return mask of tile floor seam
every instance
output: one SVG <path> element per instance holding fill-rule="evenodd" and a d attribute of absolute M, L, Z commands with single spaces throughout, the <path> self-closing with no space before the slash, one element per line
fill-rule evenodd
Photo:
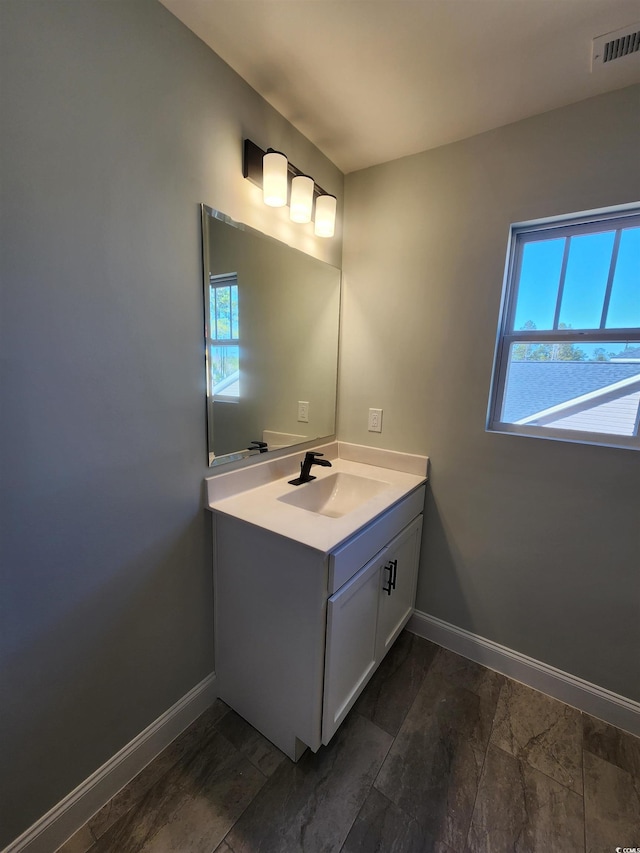
<path fill-rule="evenodd" d="M 582 769 L 583 791 L 583 840 L 585 853 L 587 853 L 587 832 L 586 828 L 587 824 L 587 813 L 586 815 L 587 807 L 586 788 L 585 765 L 584 757 L 585 749 L 584 723 L 585 724 L 584 716 L 581 712 L 582 736 Z"/>
<path fill-rule="evenodd" d="M 371 791 L 371 787 L 365 799 L 357 813 L 353 821 L 349 827 L 344 839 L 340 847 L 340 850 L 336 853 L 344 853 L 346 844 L 350 834 L 364 808 Z"/>
<path fill-rule="evenodd" d="M 144 797 L 147 793 L 146 791 L 139 799 L 134 802 L 132 802 L 128 809 L 122 813 L 119 817 L 110 824 L 106 826 L 102 832 L 98 834 L 95 833 L 90 824 L 90 822 L 93 818 L 89 819 L 86 824 L 91 834 L 94 839 L 94 845 L 86 852 L 89 853 L 93 848 L 100 840 L 111 828 L 113 826 L 125 817 L 131 810 L 135 808 Z M 165 775 L 164 773 L 154 784 L 154 785 L 161 781 Z M 114 799 L 121 792 L 117 792 L 112 799 Z M 173 765 L 172 766 L 167 772 L 172 769 Z M 127 787 L 124 786 L 122 790 Z M 151 785 L 150 788 L 155 786 Z M 95 814 L 98 814 L 100 810 Z M 112 801 L 110 799 L 109 803 Z M 105 806 L 109 804 L 107 803 Z"/>
<path fill-rule="evenodd" d="M 523 758 L 518 755 L 514 755 L 506 750 L 498 744 L 489 744 L 499 750 L 504 754 L 521 764 L 526 765 L 532 770 L 542 775 L 547 779 L 579 797 L 583 798 L 584 794 L 579 793 L 569 786 L 565 784 L 529 762 L 526 758 Z M 582 775 L 584 776 L 584 761 L 582 764 Z M 584 784 L 584 778 L 583 779 L 583 786 Z"/>
<path fill-rule="evenodd" d="M 115 826 L 126 818 L 135 807 L 144 800 L 154 786 L 150 786 L 152 787 L 142 796 L 138 802 L 134 804 L 125 812 L 96 840 L 95 844 L 86 853 L 91 853 L 102 840 L 111 830 Z M 137 845 L 135 850 L 130 853 L 138 853 L 141 847 L 154 838 L 161 830 L 163 826 L 157 826 L 151 835 L 146 835 L 142 841 Z M 108 846 L 111 847 L 111 842 Z"/>
<path fill-rule="evenodd" d="M 391 736 L 391 741 L 381 761 L 377 772 L 371 782 L 366 797 L 365 797 L 361 806 L 349 827 L 339 851 L 336 853 L 343 853 L 345 844 L 346 844 L 350 833 L 357 821 L 371 793 L 375 786 L 375 783 L 390 752 L 395 742 L 395 736 Z M 364 718 L 386 734 L 390 734 L 376 724 L 366 718 Z M 375 789 L 380 793 L 379 789 Z M 364 715 L 358 715 L 362 717 Z"/>
<path fill-rule="evenodd" d="M 388 754 L 396 740 L 396 736 L 391 735 L 384 729 L 376 723 L 372 721 L 368 718 L 363 715 L 356 712 L 357 715 L 363 719 L 369 724 L 374 726 L 381 732 L 391 738 L 391 741 L 379 768 L 370 786 L 373 787 L 376 780 L 385 761 Z"/>
<path fill-rule="evenodd" d="M 186 754 L 176 756 L 175 761 L 171 762 L 163 773 L 147 788 L 142 795 L 129 806 L 119 817 L 106 827 L 101 833 L 97 834 L 91 824 L 95 817 L 117 798 L 125 789 L 131 785 L 169 749 L 180 740 L 197 720 L 188 725 L 157 755 L 145 764 L 136 774 L 133 778 L 119 788 L 108 801 L 93 814 L 84 824 L 88 829 L 90 834 L 94 840 L 94 845 L 85 853 L 89 853 L 93 848 L 112 826 L 126 816 L 131 810 L 137 806 L 151 788 L 158 784 L 177 766 L 179 762 L 185 758 Z M 219 724 L 232 709 L 228 708 L 211 728 L 217 732 Z"/>
<path fill-rule="evenodd" d="M 214 853 L 223 842 L 228 846 L 232 853 L 234 853 L 233 847 L 226 839 L 231 833 L 238 822 L 257 797 L 268 783 L 271 778 L 264 773 L 239 749 L 232 743 L 218 729 L 218 721 L 216 724 L 215 729 L 220 736 L 242 757 L 263 776 L 265 781 L 258 791 L 248 800 L 242 811 L 238 814 L 233 823 L 229 828 L 223 837 L 209 853 Z M 221 720 L 227 715 L 225 713 Z"/>
<path fill-rule="evenodd" d="M 242 757 L 256 770 L 263 776 L 266 782 L 271 778 L 258 767 L 251 758 L 247 755 L 228 738 L 223 733 L 216 729 L 218 735 L 236 752 Z"/>
<path fill-rule="evenodd" d="M 428 676 L 436 656 L 434 655 L 421 679 L 418 687 L 415 692 L 413 700 L 408 707 L 397 730 L 396 734 L 392 736 L 392 740 L 384 759 L 371 785 L 371 788 L 375 788 L 379 793 L 383 793 L 377 788 L 376 783 L 386 760 L 406 720 L 418 699 L 421 690 Z"/>
<path fill-rule="evenodd" d="M 168 774 L 177 767 L 180 763 L 185 761 L 191 753 L 195 753 L 195 749 L 191 751 L 181 756 L 167 768 L 166 772 L 161 775 L 138 800 L 131 805 L 122 815 L 97 838 L 92 846 L 86 853 L 90 853 L 111 828 L 125 819 L 128 814 L 142 803 L 151 790 L 158 784 L 165 779 Z M 268 777 L 258 768 L 219 730 L 218 726 L 219 720 L 212 728 L 215 733 L 236 753 L 247 761 L 265 780 L 260 790 L 268 780 Z M 145 837 L 143 844 L 145 845 L 150 841 L 161 831 L 163 827 L 159 826 L 152 835 Z M 234 825 L 251 803 L 251 799 L 233 823 Z M 221 719 L 225 717 L 228 712 L 226 712 Z"/>
<path fill-rule="evenodd" d="M 470 815 L 469 824 L 465 838 L 465 851 L 469 848 L 471 828 L 473 824 L 473 820 L 482 779 L 493 732 L 495 726 L 500 696 L 502 689 L 500 689 L 498 696 L 486 745 L 482 764 L 478 778 L 478 784 L 476 790 L 473 804 Z"/>
<path fill-rule="evenodd" d="M 522 793 L 524 814 L 524 820 L 517 838 L 519 839 L 526 830 L 529 820 L 530 811 L 529 806 L 529 800 L 527 796 L 527 788 L 525 774 L 525 762 L 515 758 L 517 764 L 518 774 L 520 781 Z"/>

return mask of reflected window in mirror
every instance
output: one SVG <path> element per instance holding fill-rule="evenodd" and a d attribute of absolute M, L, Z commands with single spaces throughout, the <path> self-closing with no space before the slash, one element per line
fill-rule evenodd
<path fill-rule="evenodd" d="M 237 402 L 240 396 L 240 363 L 239 314 L 237 274 L 209 275 L 209 305 L 207 332 L 208 372 L 208 394 L 213 400 L 225 402 Z"/>

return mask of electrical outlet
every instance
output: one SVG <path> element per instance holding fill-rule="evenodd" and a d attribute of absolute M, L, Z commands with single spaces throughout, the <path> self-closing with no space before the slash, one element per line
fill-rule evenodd
<path fill-rule="evenodd" d="M 298 422 L 308 423 L 309 419 L 309 401 L 298 401 Z"/>
<path fill-rule="evenodd" d="M 370 408 L 368 418 L 368 431 L 373 432 L 382 432 L 382 420 L 383 410 L 378 408 Z"/>

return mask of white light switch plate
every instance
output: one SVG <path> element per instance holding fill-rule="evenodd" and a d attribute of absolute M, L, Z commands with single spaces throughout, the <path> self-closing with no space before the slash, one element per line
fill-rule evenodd
<path fill-rule="evenodd" d="M 309 419 L 309 401 L 298 401 L 298 422 L 308 423 Z"/>
<path fill-rule="evenodd" d="M 382 432 L 382 420 L 383 410 L 378 408 L 370 408 L 368 418 L 368 431 L 375 432 Z"/>

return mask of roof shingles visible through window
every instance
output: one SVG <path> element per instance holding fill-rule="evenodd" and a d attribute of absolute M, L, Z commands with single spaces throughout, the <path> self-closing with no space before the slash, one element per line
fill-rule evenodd
<path fill-rule="evenodd" d="M 605 387 L 619 381 L 640 374 L 640 363 L 582 362 L 557 361 L 553 362 L 515 361 L 510 364 L 507 379 L 504 410 L 502 421 L 512 423 L 558 404 L 566 402 L 582 395 Z"/>

